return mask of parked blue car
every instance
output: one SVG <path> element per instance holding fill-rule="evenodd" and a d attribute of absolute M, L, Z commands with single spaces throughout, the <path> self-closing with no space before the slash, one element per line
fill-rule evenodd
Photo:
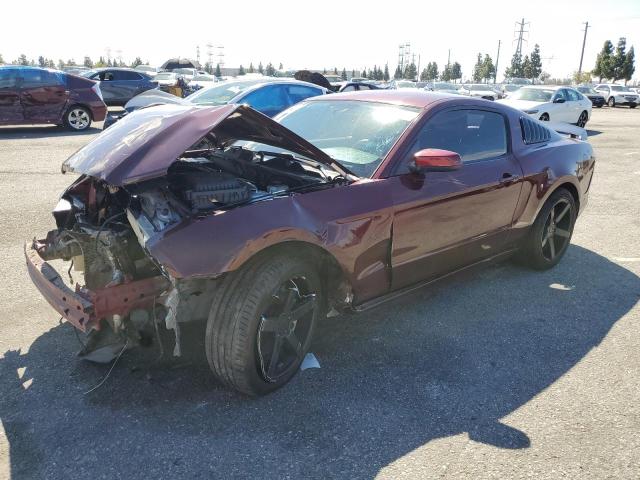
<path fill-rule="evenodd" d="M 216 106 L 232 103 L 246 104 L 271 118 L 291 106 L 307 98 L 330 93 L 328 89 L 306 82 L 289 79 L 280 79 L 269 77 L 261 77 L 248 80 L 231 80 L 201 89 L 183 99 L 159 90 L 154 90 L 143 93 L 125 105 L 125 112 L 118 116 L 109 114 L 104 124 L 105 129 L 127 114 L 139 108 L 152 105 L 168 103 L 186 105 Z"/>
<path fill-rule="evenodd" d="M 125 68 L 106 68 L 102 69 L 96 69 L 82 73 L 82 76 L 99 82 L 104 101 L 109 106 L 120 106 L 124 105 L 130 100 L 137 95 L 148 90 L 157 88 L 158 83 L 145 73 Z"/>

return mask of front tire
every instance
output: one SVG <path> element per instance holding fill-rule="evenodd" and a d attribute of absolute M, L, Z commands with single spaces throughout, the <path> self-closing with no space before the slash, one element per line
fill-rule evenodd
<path fill-rule="evenodd" d="M 539 118 L 540 121 L 549 121 L 550 119 L 550 117 L 548 113 L 543 113 Z"/>
<path fill-rule="evenodd" d="M 615 102 L 615 98 L 614 97 L 610 97 L 608 100 L 607 105 L 612 108 L 615 108 L 616 104 Z"/>
<path fill-rule="evenodd" d="M 582 128 L 585 128 L 586 125 L 588 120 L 588 115 L 587 111 L 583 111 L 580 115 L 578 120 L 576 125 Z"/>
<path fill-rule="evenodd" d="M 637 106 L 637 104 L 631 104 L 629 106 L 631 109 L 635 109 Z"/>
<path fill-rule="evenodd" d="M 90 112 L 87 108 L 80 106 L 72 106 L 65 114 L 64 119 L 64 123 L 66 127 L 72 130 L 77 131 L 82 131 L 87 130 L 90 126 L 92 121 Z"/>
<path fill-rule="evenodd" d="M 530 267 L 539 270 L 550 269 L 558 263 L 566 251 L 570 242 L 577 214 L 576 203 L 571 193 L 562 187 L 555 191 L 545 203 L 531 227 L 517 256 L 518 260 Z"/>
<path fill-rule="evenodd" d="M 213 373 L 224 384 L 248 395 L 255 396 L 267 394 L 285 385 L 296 373 L 309 348 L 314 330 L 322 309 L 323 299 L 320 279 L 313 264 L 298 256 L 277 255 L 255 262 L 236 272 L 231 273 L 222 282 L 215 294 L 207 323 L 205 343 L 208 362 Z"/>

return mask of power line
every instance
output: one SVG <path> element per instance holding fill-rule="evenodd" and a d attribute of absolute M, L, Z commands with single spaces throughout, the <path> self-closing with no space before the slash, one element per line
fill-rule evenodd
<path fill-rule="evenodd" d="M 516 55 L 521 56 L 522 54 L 522 49 L 523 43 L 528 41 L 523 37 L 530 32 L 524 28 L 530 24 L 530 22 L 526 22 L 523 17 L 521 22 L 516 22 L 516 26 L 519 26 L 519 30 L 517 27 L 513 35 L 517 35 L 517 39 L 514 39 L 514 41 L 517 41 L 516 51 Z"/>

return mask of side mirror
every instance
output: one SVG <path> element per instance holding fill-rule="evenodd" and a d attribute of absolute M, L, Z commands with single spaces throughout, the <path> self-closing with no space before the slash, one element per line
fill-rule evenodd
<path fill-rule="evenodd" d="M 410 170 L 415 173 L 434 171 L 438 172 L 458 170 L 462 167 L 462 163 L 460 155 L 458 153 L 446 150 L 434 149 L 424 149 L 415 153 L 413 160 L 410 164 Z"/>
<path fill-rule="evenodd" d="M 553 103 L 565 103 L 565 99 L 560 97 L 559 98 L 555 98 L 553 101 Z"/>

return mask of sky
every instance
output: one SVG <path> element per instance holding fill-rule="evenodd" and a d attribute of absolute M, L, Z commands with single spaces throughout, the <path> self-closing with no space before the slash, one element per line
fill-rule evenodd
<path fill-rule="evenodd" d="M 81 62 L 86 54 L 95 60 L 110 49 L 112 57 L 119 55 L 129 64 L 137 55 L 155 66 L 176 55 L 196 58 L 196 47 L 200 46 L 202 64 L 207 60 L 207 44 L 224 47 L 225 65 L 234 67 L 282 62 L 286 69 L 359 69 L 387 63 L 392 74 L 398 60 L 398 45 L 409 42 L 421 69 L 430 61 L 436 61 L 441 70 L 451 50 L 451 61 L 461 62 L 464 78 L 470 77 L 478 53 L 489 53 L 495 62 L 499 39 L 501 43 L 498 69 L 500 77 L 514 52 L 516 22 L 524 18 L 527 23 L 523 52 L 528 54 L 536 43 L 540 45 L 543 69 L 554 77 L 567 77 L 578 69 L 585 21 L 589 22 L 583 70 L 592 70 L 598 52 L 607 38 L 616 44 L 619 37 L 626 36 L 628 45 L 640 50 L 640 0 L 576 1 L 549 0 L 473 1 L 464 0 L 428 2 L 356 1 L 326 2 L 242 0 L 231 1 L 145 2 L 114 0 L 84 4 L 30 0 L 28 9 L 36 14 L 25 15 L 25 6 L 20 2 L 7 2 L 2 8 L 2 26 L 0 30 L 0 52 L 6 61 L 12 61 L 23 53 L 29 58 L 46 57 Z M 640 79 L 640 54 L 638 50 L 634 79 Z"/>

